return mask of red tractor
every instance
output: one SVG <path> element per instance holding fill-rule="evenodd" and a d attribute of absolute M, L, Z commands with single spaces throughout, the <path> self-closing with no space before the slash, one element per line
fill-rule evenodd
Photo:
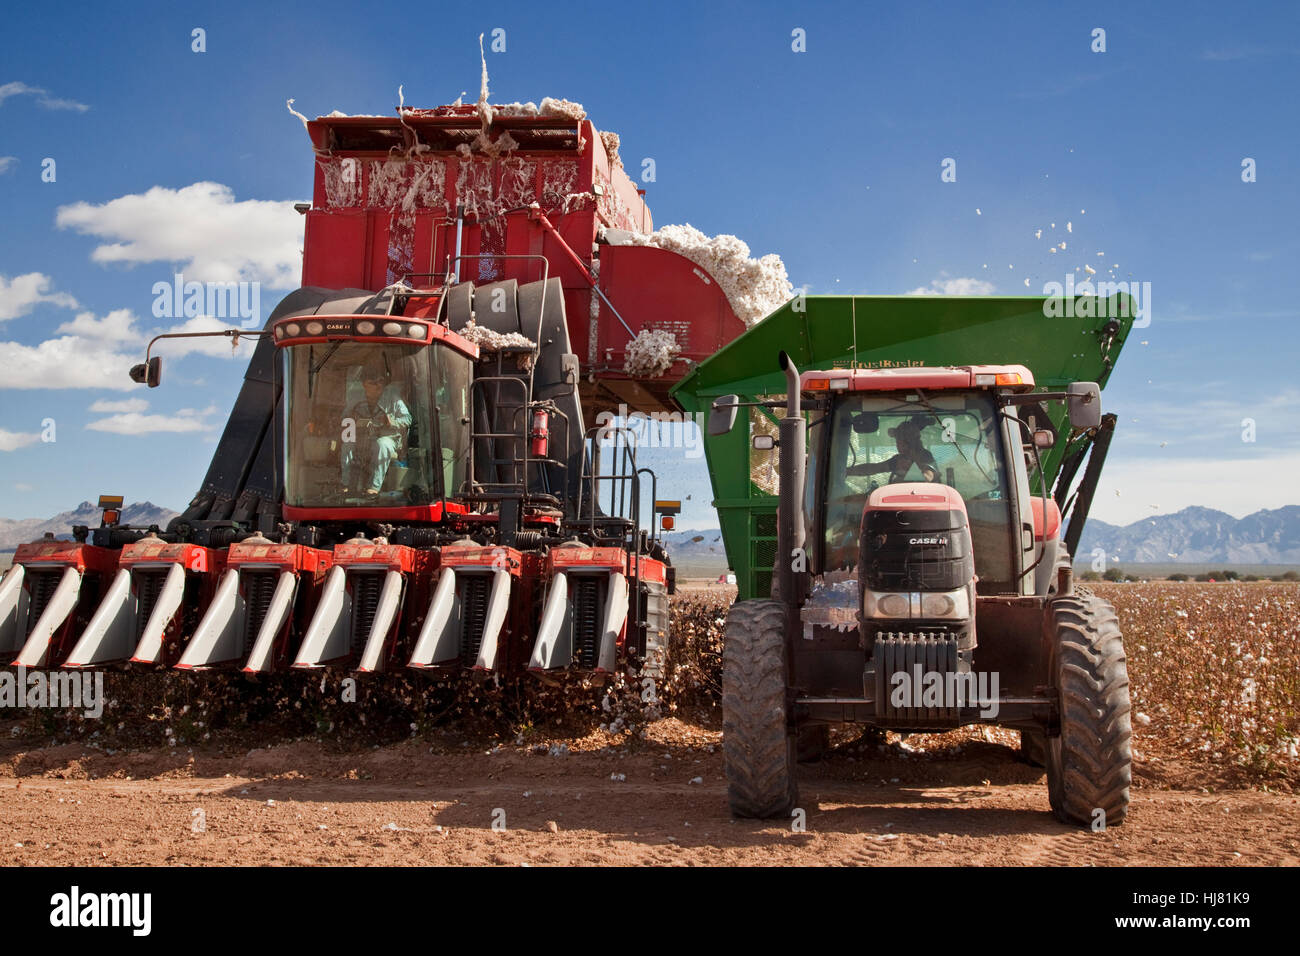
<path fill-rule="evenodd" d="M 1062 392 L 1035 392 L 1032 375 L 1023 365 L 798 372 L 781 352 L 788 392 L 779 429 L 778 557 L 771 598 L 740 601 L 731 608 L 725 632 L 723 694 L 725 764 L 731 808 L 737 816 L 783 817 L 797 805 L 796 763 L 800 750 L 816 746 L 833 724 L 853 723 L 902 732 L 938 732 L 982 722 L 1020 730 L 1026 751 L 1046 765 L 1050 805 L 1060 820 L 1095 827 L 1120 823 L 1127 812 L 1131 774 L 1130 696 L 1121 630 L 1111 604 L 1074 589 L 1070 558 L 1060 539 L 1061 513 L 1044 488 L 1032 487 L 1030 462 L 1040 475 L 1039 451 L 1055 443 L 1041 403 L 1065 400 L 1073 429 L 1096 429 L 1101 421 L 1099 390 L 1094 383 L 1074 383 Z M 724 435 L 734 426 L 739 400 L 726 395 L 715 402 L 709 432 Z M 756 434 L 754 441 L 771 448 L 774 438 Z"/>

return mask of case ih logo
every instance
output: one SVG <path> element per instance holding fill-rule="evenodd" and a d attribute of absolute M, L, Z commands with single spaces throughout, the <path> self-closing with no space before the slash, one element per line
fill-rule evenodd
<path fill-rule="evenodd" d="M 946 546 L 949 540 L 945 537 L 913 537 L 908 540 L 908 545 L 939 545 Z"/>

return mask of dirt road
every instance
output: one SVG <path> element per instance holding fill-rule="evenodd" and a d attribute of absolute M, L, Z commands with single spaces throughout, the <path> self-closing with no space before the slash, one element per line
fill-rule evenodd
<path fill-rule="evenodd" d="M 34 751 L 11 743 L 0 749 L 0 864 L 484 864 L 511 865 L 636 864 L 842 864 L 997 865 L 1122 864 L 1293 865 L 1300 863 L 1300 796 L 1247 790 L 1214 791 L 1168 764 L 1136 767 L 1131 814 L 1124 825 L 1099 834 L 1068 828 L 1050 816 L 1041 772 L 1020 762 L 999 731 L 969 731 L 926 750 L 912 749 L 915 740 L 886 746 L 842 744 L 824 760 L 801 768 L 802 822 L 733 821 L 727 812 L 718 732 L 670 718 L 649 727 L 646 741 L 615 748 L 592 738 L 497 747 L 493 752 L 455 742 L 434 746 L 414 741 L 348 754 L 305 741 L 237 756 L 169 749 L 110 754 L 76 744 Z"/>

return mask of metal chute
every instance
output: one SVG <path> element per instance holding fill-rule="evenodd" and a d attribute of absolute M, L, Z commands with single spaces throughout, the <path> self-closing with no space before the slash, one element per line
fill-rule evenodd
<path fill-rule="evenodd" d="M 136 615 L 136 597 L 132 590 L 131 569 L 121 567 L 82 634 L 62 666 L 70 668 L 87 667 L 125 661 L 135 647 Z"/>
<path fill-rule="evenodd" d="M 350 641 L 351 598 L 347 588 L 347 570 L 343 567 L 335 564 L 329 571 L 316 609 L 292 666 L 296 668 L 314 668 L 347 655 Z"/>
<path fill-rule="evenodd" d="M 15 564 L 0 579 L 0 654 L 7 660 L 10 656 L 18 652 L 24 639 L 27 616 L 28 595 L 23 586 L 24 574 L 24 566 Z"/>
<path fill-rule="evenodd" d="M 496 669 L 500 634 L 505 621 L 509 605 L 511 585 L 511 576 L 508 571 L 496 570 L 492 572 L 492 581 L 479 646 L 478 654 L 473 667 L 475 671 L 490 672 Z"/>
<path fill-rule="evenodd" d="M 49 666 L 49 652 L 56 633 L 67 623 L 79 600 L 82 577 L 82 573 L 77 567 L 65 567 L 56 587 L 53 592 L 44 603 L 38 618 L 32 626 L 20 651 L 13 664 L 30 668 Z"/>
<path fill-rule="evenodd" d="M 247 671 L 269 670 L 274 662 L 274 648 L 289 624 L 297 589 L 297 574 L 290 570 L 244 566 L 226 570 L 213 600 L 176 666 L 180 669 L 197 670 L 238 663 L 248 657 Z"/>
<path fill-rule="evenodd" d="M 573 644 L 571 608 L 568 598 L 568 580 L 565 573 L 557 573 L 551 582 L 529 664 L 529 672 L 538 673 L 567 667 L 573 658 Z"/>
<path fill-rule="evenodd" d="M 291 571 L 281 571 L 249 656 L 244 668 L 245 672 L 268 672 L 274 664 L 276 644 L 288 623 L 293 610 L 298 584 L 297 575 Z"/>
<path fill-rule="evenodd" d="M 453 662 L 459 655 L 459 600 L 456 591 L 456 571 L 448 566 L 442 570 L 408 665 L 417 668 L 433 667 Z"/>
<path fill-rule="evenodd" d="M 161 662 L 163 642 L 167 627 L 180 609 L 185 586 L 185 570 L 181 564 L 173 563 L 168 567 L 162 585 L 154 599 L 153 606 L 140 632 L 140 637 L 133 655 L 130 659 L 134 663 L 157 664 Z M 137 616 L 144 610 L 137 605 Z"/>
<path fill-rule="evenodd" d="M 358 670 L 362 672 L 378 672 L 386 669 L 387 662 L 386 653 L 388 638 L 397 620 L 401 606 L 404 586 L 403 574 L 390 570 L 385 573 L 384 580 L 373 615 L 369 634 L 366 640 Z"/>

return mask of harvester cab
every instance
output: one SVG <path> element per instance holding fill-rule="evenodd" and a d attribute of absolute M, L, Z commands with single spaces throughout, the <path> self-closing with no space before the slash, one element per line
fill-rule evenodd
<path fill-rule="evenodd" d="M 981 721 L 1017 728 L 1042 751 L 1052 807 L 1063 820 L 1090 825 L 1100 816 L 1113 825 L 1126 815 L 1130 774 L 1129 694 L 1121 638 L 1114 611 L 1107 603 L 1075 592 L 1058 503 L 1049 496 L 1040 454 L 1056 442 L 1043 403 L 1063 402 L 1072 433 L 1083 434 L 1101 426 L 1099 388 L 1093 383 L 1070 383 L 1064 391 L 1037 391 L 1031 370 L 1019 365 L 797 371 L 781 352 L 788 390 L 779 426 L 780 478 L 773 599 L 739 601 L 728 620 L 724 657 L 724 745 L 732 809 L 741 816 L 787 814 L 795 801 L 795 757 L 840 722 L 865 723 L 884 730 L 937 732 Z M 729 431 L 739 399 L 728 395 L 715 402 L 714 435 Z M 756 435 L 754 443 L 773 444 L 771 435 Z"/>

